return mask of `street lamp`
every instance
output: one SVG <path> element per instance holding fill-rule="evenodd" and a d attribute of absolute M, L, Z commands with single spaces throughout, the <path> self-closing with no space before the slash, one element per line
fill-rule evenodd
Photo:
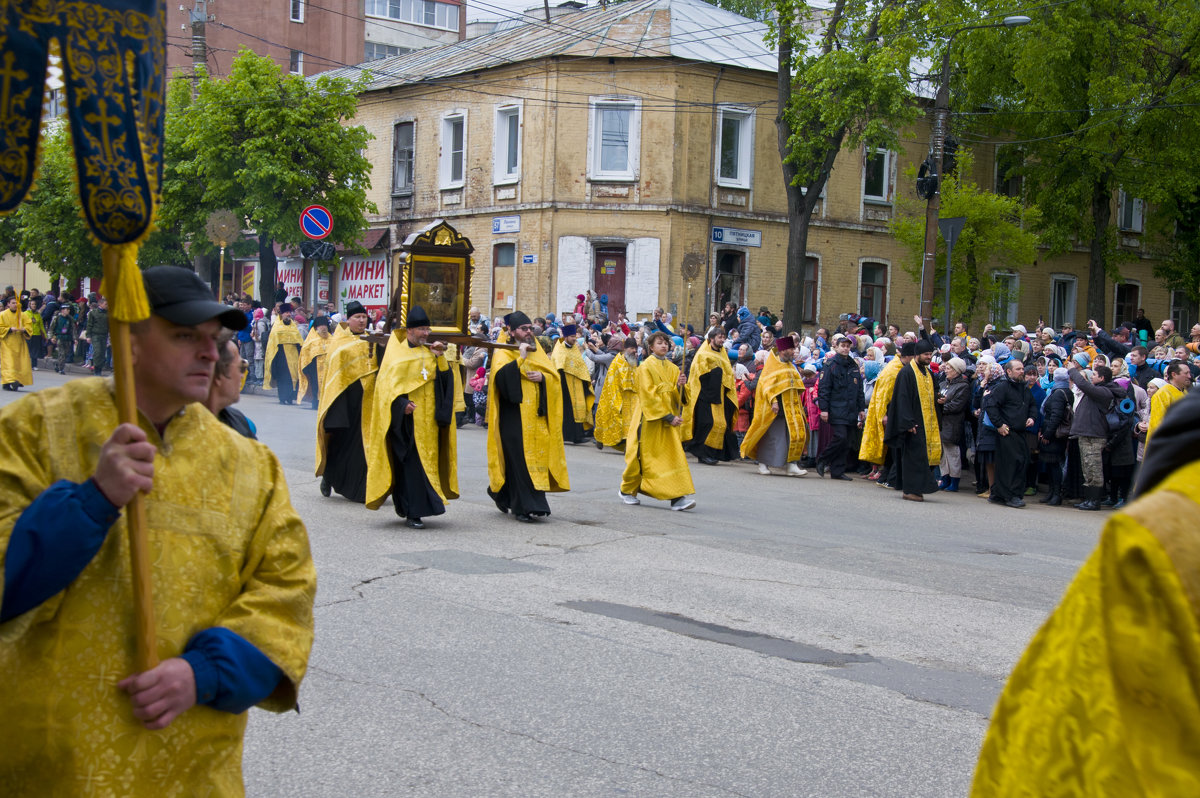
<path fill-rule="evenodd" d="M 1016 15 L 1005 17 L 1001 22 L 966 26 L 955 30 L 947 37 L 939 84 L 936 96 L 931 146 L 931 168 L 934 179 L 926 184 L 933 188 L 928 196 L 923 261 L 921 276 L 921 303 L 920 312 L 923 317 L 932 318 L 932 308 L 935 286 L 935 259 L 940 203 L 940 192 L 944 150 L 949 114 L 949 76 L 951 45 L 955 37 L 960 33 L 971 30 L 1002 27 L 1009 29 L 1028 24 L 1031 20 L 1029 16 Z M 949 329 L 950 321 L 948 317 L 943 322 L 943 328 Z"/>

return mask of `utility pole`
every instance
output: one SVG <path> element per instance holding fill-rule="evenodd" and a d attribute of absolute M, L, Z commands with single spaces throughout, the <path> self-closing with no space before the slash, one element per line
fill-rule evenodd
<path fill-rule="evenodd" d="M 194 0 L 194 6 L 190 16 L 192 35 L 193 89 L 193 95 L 197 91 L 201 73 L 207 71 L 206 57 L 207 51 L 206 35 L 207 9 L 207 0 Z"/>

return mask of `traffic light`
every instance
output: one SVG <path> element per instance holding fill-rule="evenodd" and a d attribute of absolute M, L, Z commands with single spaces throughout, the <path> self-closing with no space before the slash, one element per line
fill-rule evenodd
<path fill-rule="evenodd" d="M 956 171 L 957 165 L 957 161 L 956 157 L 959 144 L 957 140 L 948 136 L 944 141 L 943 147 L 942 170 L 943 174 L 952 174 Z"/>
<path fill-rule="evenodd" d="M 920 166 L 916 182 L 916 191 L 919 198 L 927 200 L 931 199 L 938 191 L 938 176 L 933 167 L 931 159 L 927 158 Z"/>

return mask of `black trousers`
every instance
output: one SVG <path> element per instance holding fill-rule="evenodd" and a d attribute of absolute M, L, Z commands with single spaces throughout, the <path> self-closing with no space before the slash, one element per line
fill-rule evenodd
<path fill-rule="evenodd" d="M 839 477 L 845 473 L 849 446 L 850 425 L 846 424 L 830 424 L 831 436 L 822 456 L 825 461 L 831 477 Z"/>
<path fill-rule="evenodd" d="M 1024 432 L 1014 430 L 1006 436 L 997 434 L 997 446 L 995 454 L 995 481 L 991 489 L 991 497 L 1007 501 L 1013 498 L 1021 498 L 1024 494 L 1026 486 L 1026 470 L 1029 459 L 1029 448 Z"/>

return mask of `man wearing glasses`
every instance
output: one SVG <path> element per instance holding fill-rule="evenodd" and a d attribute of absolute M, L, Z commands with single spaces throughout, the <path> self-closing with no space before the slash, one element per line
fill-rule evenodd
<path fill-rule="evenodd" d="M 218 359 L 215 365 L 213 379 L 205 405 L 219 420 L 245 437 L 256 440 L 256 426 L 242 413 L 231 406 L 239 401 L 242 387 L 249 369 L 249 364 L 241 355 L 238 341 L 231 331 L 224 331 L 218 341 Z"/>

